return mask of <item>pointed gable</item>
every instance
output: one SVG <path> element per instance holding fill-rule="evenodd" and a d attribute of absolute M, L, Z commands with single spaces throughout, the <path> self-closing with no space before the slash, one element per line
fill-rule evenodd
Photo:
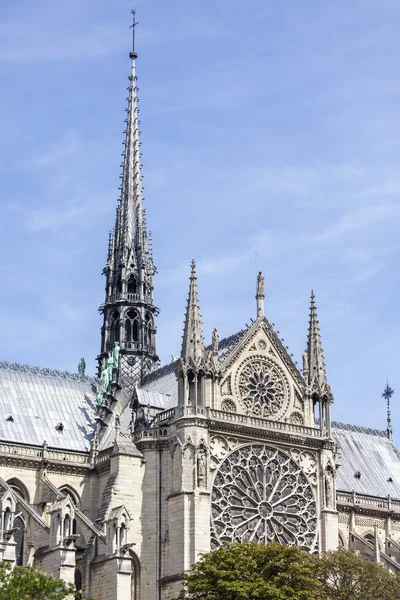
<path fill-rule="evenodd" d="M 224 358 L 221 365 L 220 409 L 230 412 L 236 412 L 270 419 L 285 420 L 290 420 L 297 423 L 304 423 L 303 398 L 305 386 L 302 378 L 296 365 L 266 318 L 262 315 L 253 324 Z"/>

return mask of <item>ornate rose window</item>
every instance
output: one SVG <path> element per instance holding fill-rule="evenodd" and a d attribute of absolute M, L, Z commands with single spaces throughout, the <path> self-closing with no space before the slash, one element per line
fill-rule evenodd
<path fill-rule="evenodd" d="M 289 392 L 286 378 L 277 365 L 264 356 L 255 356 L 246 360 L 240 368 L 237 377 L 237 391 L 241 404 L 247 413 L 267 418 L 279 414 L 286 406 Z"/>
<path fill-rule="evenodd" d="M 288 545 L 297 545 L 313 551 L 316 547 L 317 529 L 316 504 L 311 486 L 300 466 L 288 455 L 282 451 L 263 445 L 252 444 L 239 448 L 228 454 L 221 464 L 215 478 L 212 493 L 212 524 L 213 534 L 212 547 L 216 549 L 222 541 L 239 542 L 247 540 L 265 544 L 271 541 L 275 541 Z"/>

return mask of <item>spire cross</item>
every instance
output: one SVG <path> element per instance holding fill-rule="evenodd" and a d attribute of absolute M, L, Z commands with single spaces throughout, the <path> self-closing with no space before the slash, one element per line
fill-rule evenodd
<path fill-rule="evenodd" d="M 136 14 L 136 10 L 133 9 L 131 12 L 133 20 L 132 25 L 130 25 L 130 27 L 132 30 L 132 53 L 136 52 L 135 51 L 135 28 L 138 23 L 135 16 Z"/>
<path fill-rule="evenodd" d="M 386 382 L 386 386 L 383 393 L 382 392 L 382 396 L 387 402 L 387 433 L 390 440 L 392 440 L 392 436 L 393 432 L 391 422 L 391 408 L 390 404 L 391 398 L 394 394 L 394 390 L 389 386 L 388 379 Z"/>

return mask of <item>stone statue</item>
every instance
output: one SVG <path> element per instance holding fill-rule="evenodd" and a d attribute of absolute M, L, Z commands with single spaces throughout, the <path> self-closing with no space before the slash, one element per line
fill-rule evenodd
<path fill-rule="evenodd" d="M 117 341 L 114 342 L 114 347 L 112 352 L 113 366 L 114 368 L 118 368 L 119 364 L 120 346 L 119 342 Z"/>
<path fill-rule="evenodd" d="M 204 450 L 200 449 L 197 459 L 197 469 L 198 487 L 205 487 L 206 485 L 206 455 Z"/>
<path fill-rule="evenodd" d="M 257 279 L 257 295 L 262 296 L 264 296 L 264 276 L 263 278 L 262 273 L 261 270 L 258 274 Z"/>
<path fill-rule="evenodd" d="M 334 508 L 333 501 L 333 476 L 330 469 L 328 469 L 325 476 L 325 499 L 326 507 L 329 508 Z"/>
<path fill-rule="evenodd" d="M 84 358 L 82 357 L 78 365 L 78 373 L 80 377 L 83 377 L 85 375 L 85 371 L 86 365 Z"/>
<path fill-rule="evenodd" d="M 303 360 L 303 373 L 307 373 L 309 369 L 308 359 L 308 355 L 306 351 L 304 351 L 302 356 Z"/>
<path fill-rule="evenodd" d="M 103 393 L 107 393 L 108 387 L 109 384 L 111 379 L 110 375 L 109 360 L 109 356 L 102 368 L 101 373 L 101 388 Z M 112 370 L 111 373 L 112 375 Z"/>
<path fill-rule="evenodd" d="M 214 328 L 212 334 L 212 351 L 214 355 L 218 355 L 219 340 L 219 336 L 218 332 L 216 328 Z"/>
<path fill-rule="evenodd" d="M 106 368 L 108 372 L 108 382 L 110 383 L 113 379 L 114 360 L 113 353 L 114 352 L 110 351 L 106 360 Z"/>

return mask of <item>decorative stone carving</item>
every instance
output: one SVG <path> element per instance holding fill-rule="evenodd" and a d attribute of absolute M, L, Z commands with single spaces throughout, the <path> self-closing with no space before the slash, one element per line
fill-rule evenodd
<path fill-rule="evenodd" d="M 222 383 L 221 386 L 221 394 L 224 395 L 232 395 L 231 376 L 230 374 Z"/>
<path fill-rule="evenodd" d="M 302 451 L 297 449 L 291 449 L 290 453 L 292 457 L 301 468 L 308 478 L 309 482 L 314 485 L 317 485 L 317 459 L 314 453 L 307 450 Z"/>
<path fill-rule="evenodd" d="M 214 436 L 210 442 L 210 447 L 211 455 L 219 460 L 221 460 L 229 452 L 229 448 L 227 440 L 221 436 Z"/>
<path fill-rule="evenodd" d="M 210 469 L 212 470 L 216 469 L 223 458 L 232 450 L 237 446 L 237 439 L 232 437 L 226 438 L 220 435 L 216 435 L 211 438 L 210 443 Z"/>
<path fill-rule="evenodd" d="M 262 340 L 259 340 L 257 345 L 259 350 L 263 351 L 264 350 L 267 348 L 267 344 L 265 340 L 261 339 Z"/>
<path fill-rule="evenodd" d="M 216 328 L 214 328 L 212 334 L 212 351 L 214 355 L 218 355 L 219 341 L 219 336 L 218 332 Z"/>
<path fill-rule="evenodd" d="M 230 399 L 224 399 L 221 404 L 221 410 L 226 412 L 233 413 L 237 412 L 236 404 Z"/>
<path fill-rule="evenodd" d="M 225 457 L 216 475 L 212 491 L 212 521 L 213 531 L 212 548 L 218 547 L 222 541 L 237 542 L 251 540 L 264 544 L 274 540 L 289 545 L 296 545 L 314 551 L 317 544 L 317 528 L 316 505 L 312 489 L 303 470 L 289 455 L 280 450 L 260 444 L 253 444 L 238 448 Z"/>
<path fill-rule="evenodd" d="M 294 424 L 303 425 L 304 423 L 304 419 L 302 414 L 298 412 L 292 412 L 289 418 L 289 422 Z"/>
<path fill-rule="evenodd" d="M 204 449 L 200 447 L 197 457 L 197 480 L 198 487 L 206 487 L 207 483 L 206 462 L 206 453 Z"/>
<path fill-rule="evenodd" d="M 289 390 L 287 381 L 282 371 L 278 366 L 265 356 L 258 355 L 248 358 L 244 361 L 239 369 L 236 380 L 237 393 L 241 403 L 247 413 L 254 415 L 268 418 L 283 412 L 286 406 L 289 394 Z"/>
<path fill-rule="evenodd" d="M 257 276 L 257 295 L 262 296 L 264 296 L 264 277 L 262 276 L 262 272 L 260 271 Z"/>
<path fill-rule="evenodd" d="M 325 504 L 326 508 L 335 509 L 335 495 L 334 476 L 334 472 L 332 467 L 329 463 L 326 469 L 324 478 L 325 496 Z"/>
<path fill-rule="evenodd" d="M 82 380 L 89 382 L 93 384 L 97 384 L 98 380 L 97 378 L 85 375 L 81 376 L 79 374 L 66 371 L 62 371 L 34 366 L 8 362 L 4 361 L 0 361 L 0 368 L 20 372 L 50 377 L 54 377 L 64 379 L 68 379 L 78 381 Z"/>

